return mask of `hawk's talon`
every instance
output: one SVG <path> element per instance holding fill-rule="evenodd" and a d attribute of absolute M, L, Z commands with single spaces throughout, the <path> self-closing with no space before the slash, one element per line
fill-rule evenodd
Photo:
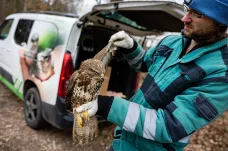
<path fill-rule="evenodd" d="M 79 115 L 77 118 L 77 122 L 79 127 L 82 128 L 82 119 Z"/>
<path fill-rule="evenodd" d="M 83 112 L 85 121 L 89 121 L 89 117 L 88 110 L 87 110 Z"/>

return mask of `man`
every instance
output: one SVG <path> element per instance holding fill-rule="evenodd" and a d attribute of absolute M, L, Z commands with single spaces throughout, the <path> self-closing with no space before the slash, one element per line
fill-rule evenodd
<path fill-rule="evenodd" d="M 228 22 L 227 16 L 228 12 L 228 0 L 185 0 L 184 2 L 186 13 L 182 20 L 184 24 L 183 36 L 169 36 L 163 39 L 155 48 L 145 51 L 132 38 L 122 31 L 115 34 L 111 37 L 110 42 L 114 42 L 114 45 L 118 47 L 131 66 L 140 71 L 147 71 L 148 75 L 141 87 L 129 101 L 116 97 L 99 96 L 97 100 L 79 107 L 78 112 L 89 108 L 89 115 L 99 114 L 103 116 L 109 121 L 118 126 L 115 132 L 115 138 L 112 145 L 112 150 L 118 151 L 151 150 L 151 151 L 182 150 L 189 142 L 190 138 L 193 133 L 214 120 L 224 112 L 228 107 L 228 46 L 227 48 L 228 39 L 226 33 Z"/>

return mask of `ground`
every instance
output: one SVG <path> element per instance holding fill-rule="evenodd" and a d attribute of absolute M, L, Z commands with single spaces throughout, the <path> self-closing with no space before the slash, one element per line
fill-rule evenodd
<path fill-rule="evenodd" d="M 13 94 L 0 82 L 0 151 L 51 151 L 49 150 L 57 151 L 95 151 L 93 150 L 102 151 L 108 150 L 108 149 L 112 140 L 112 131 L 114 126 L 109 124 L 100 124 L 100 136 L 95 140 L 82 148 L 82 147 L 72 145 L 71 132 L 69 131 L 67 132 L 50 126 L 42 130 L 37 131 L 32 129 L 27 126 L 24 120 L 23 107 L 23 102 L 19 99 Z M 228 147 L 228 110 L 221 117 L 211 124 L 205 127 L 193 135 L 190 145 L 184 150 L 189 151 L 226 151 Z"/>

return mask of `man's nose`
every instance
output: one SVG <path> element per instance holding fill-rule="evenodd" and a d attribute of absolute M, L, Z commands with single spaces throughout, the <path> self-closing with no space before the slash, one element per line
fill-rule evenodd
<path fill-rule="evenodd" d="M 183 17 L 181 20 L 183 22 L 191 22 L 192 21 L 192 17 L 191 19 L 190 15 L 188 11 Z"/>

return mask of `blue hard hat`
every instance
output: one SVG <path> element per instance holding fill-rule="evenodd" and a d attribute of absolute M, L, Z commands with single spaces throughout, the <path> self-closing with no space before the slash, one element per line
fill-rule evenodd
<path fill-rule="evenodd" d="M 215 21 L 221 24 L 228 26 L 228 16 L 227 18 L 228 12 L 228 0 L 184 0 L 184 5 L 185 3 L 188 7 L 193 9 L 199 12 Z"/>

